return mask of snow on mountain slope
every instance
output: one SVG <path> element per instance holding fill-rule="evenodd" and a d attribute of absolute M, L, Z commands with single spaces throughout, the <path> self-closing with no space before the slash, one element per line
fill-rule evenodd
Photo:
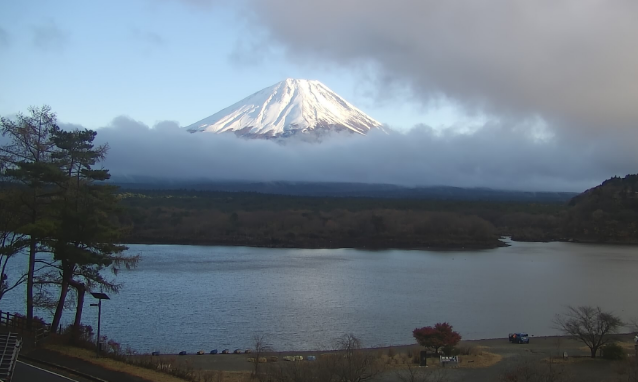
<path fill-rule="evenodd" d="M 374 129 L 382 129 L 381 123 L 371 118 L 318 81 L 294 79 L 287 79 L 274 85 L 264 89 L 218 112 L 187 127 L 189 132 L 233 132 L 238 135 L 255 138 L 268 138 L 285 137 L 300 133 L 318 132 L 322 130 L 348 131 L 363 135 Z"/>

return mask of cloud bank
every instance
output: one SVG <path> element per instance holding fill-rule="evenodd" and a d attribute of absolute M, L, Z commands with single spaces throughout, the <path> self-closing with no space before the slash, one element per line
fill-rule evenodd
<path fill-rule="evenodd" d="M 283 46 L 291 60 L 324 65 L 327 61 L 355 72 L 359 67 L 373 66 L 379 97 L 398 85 L 408 87 L 412 96 L 426 104 L 443 97 L 457 103 L 468 111 L 479 111 L 502 117 L 526 118 L 540 115 L 553 129 L 581 134 L 604 135 L 610 131 L 636 129 L 638 125 L 638 81 L 638 52 L 635 43 L 638 32 L 638 1 L 622 0 L 611 3 L 601 0 L 563 0 L 559 1 L 491 0 L 476 2 L 425 0 L 317 0 L 299 1 L 277 0 L 244 0 L 243 14 L 247 14 L 262 44 Z"/>
<path fill-rule="evenodd" d="M 562 141 L 558 139 L 544 140 L 535 139 L 529 132 L 531 127 L 524 122 L 513 129 L 500 123 L 489 123 L 473 134 L 461 133 L 450 130 L 439 132 L 425 126 L 416 126 L 407 133 L 371 134 L 365 137 L 332 135 L 319 145 L 291 139 L 284 144 L 263 140 L 244 140 L 231 134 L 187 133 L 174 122 L 160 122 L 152 128 L 126 117 L 117 117 L 110 126 L 98 130 L 97 143 L 108 143 L 110 147 L 109 155 L 104 165 L 113 175 L 187 179 L 233 180 L 388 183 L 412 186 L 442 185 L 540 191 L 582 191 L 614 175 L 624 175 L 638 168 L 638 158 L 618 149 L 617 142 L 597 141 L 596 145 L 578 140 Z"/>

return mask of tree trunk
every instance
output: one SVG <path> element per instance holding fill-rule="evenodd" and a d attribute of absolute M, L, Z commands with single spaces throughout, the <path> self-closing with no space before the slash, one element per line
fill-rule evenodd
<path fill-rule="evenodd" d="M 68 290 L 69 283 L 65 276 L 63 278 L 61 286 L 60 296 L 51 326 L 51 333 L 55 333 L 60 323 L 63 310 L 64 310 L 64 306 Z"/>
<path fill-rule="evenodd" d="M 83 312 L 83 307 L 86 288 L 84 284 L 74 280 L 73 279 L 70 283 L 71 287 L 72 286 L 76 289 L 77 293 L 77 304 L 75 318 L 73 326 L 74 327 L 74 331 L 77 335 L 80 330 L 82 314 Z"/>
<path fill-rule="evenodd" d="M 27 292 L 26 302 L 27 306 L 27 324 L 30 329 L 33 321 L 34 313 L 33 287 L 34 285 L 35 262 L 36 252 L 36 242 L 35 238 L 31 237 L 30 240 L 29 256 L 26 293 Z"/>
<path fill-rule="evenodd" d="M 591 354 L 591 358 L 596 358 L 596 354 L 598 349 L 598 347 L 592 347 L 591 349 L 590 347 Z"/>
<path fill-rule="evenodd" d="M 61 317 L 63 312 L 70 281 L 72 280 L 73 272 L 73 265 L 70 266 L 63 261 L 62 266 L 62 278 L 60 296 L 51 326 L 51 330 L 54 334 L 60 323 Z"/>

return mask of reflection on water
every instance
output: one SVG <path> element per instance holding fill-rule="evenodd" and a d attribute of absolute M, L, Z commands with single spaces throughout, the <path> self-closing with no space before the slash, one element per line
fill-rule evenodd
<path fill-rule="evenodd" d="M 523 330 L 535 335 L 555 334 L 550 320 L 567 305 L 592 304 L 611 310 L 625 318 L 638 317 L 638 308 L 631 296 L 638 288 L 638 252 L 635 247 L 572 244 L 568 243 L 513 243 L 511 247 L 479 251 L 449 252 L 390 250 L 385 251 L 277 249 L 258 248 L 149 245 L 130 245 L 130 252 L 143 256 L 138 269 L 120 272 L 117 279 L 125 283 L 122 292 L 103 304 L 103 333 L 139 351 L 159 350 L 165 352 L 220 348 L 246 348 L 254 334 L 265 334 L 276 349 L 309 349 L 328 345 L 331 339 L 345 333 L 354 333 L 368 346 L 412 343 L 411 331 L 417 327 L 447 320 L 467 339 L 502 337 L 509 332 Z M 23 293 L 15 291 L 0 303 L 2 310 L 23 310 Z M 85 323 L 94 324 L 97 316 L 87 300 Z"/>

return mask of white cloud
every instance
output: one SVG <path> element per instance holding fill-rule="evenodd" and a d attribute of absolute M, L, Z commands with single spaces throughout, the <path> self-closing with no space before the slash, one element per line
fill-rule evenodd
<path fill-rule="evenodd" d="M 366 137 L 334 136 L 319 144 L 315 144 L 292 140 L 283 145 L 272 141 L 240 139 L 231 134 L 187 133 L 174 122 L 163 122 L 151 128 L 125 117 L 117 117 L 110 126 L 98 130 L 98 142 L 108 142 L 111 148 L 105 165 L 115 175 L 137 175 L 172 178 L 206 178 L 215 180 L 288 181 L 313 181 L 387 183 L 409 185 L 444 185 L 468 187 L 489 187 L 506 189 L 580 191 L 597 184 L 613 175 L 624 175 L 638 169 L 638 156 L 623 154 L 614 141 L 590 143 L 577 140 L 535 139 L 531 127 L 537 122 L 533 121 L 519 124 L 514 130 L 499 123 L 488 123 L 473 134 L 460 133 L 450 130 L 441 133 L 425 126 L 417 126 L 405 134 L 372 134 Z"/>

